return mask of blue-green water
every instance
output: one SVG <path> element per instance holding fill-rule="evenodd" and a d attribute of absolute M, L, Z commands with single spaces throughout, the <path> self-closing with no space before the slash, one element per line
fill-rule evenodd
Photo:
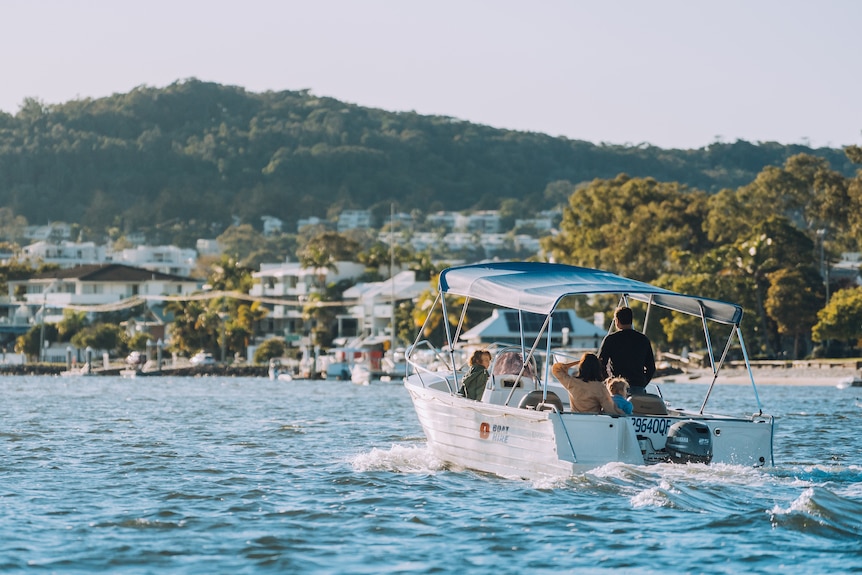
<path fill-rule="evenodd" d="M 607 466 L 572 479 L 533 483 L 444 468 L 430 456 L 406 390 L 396 382 L 360 387 L 347 382 L 281 382 L 248 378 L 112 378 L 0 377 L 0 573 L 494 573 L 842 573 L 862 571 L 862 388 L 764 386 L 758 389 L 765 410 L 778 416 L 774 469 L 755 469 L 727 466 Z M 728 385 L 718 390 L 709 407 L 715 411 L 752 412 L 750 389 Z M 669 399 L 702 398 L 704 386 L 675 383 L 662 388 Z"/>

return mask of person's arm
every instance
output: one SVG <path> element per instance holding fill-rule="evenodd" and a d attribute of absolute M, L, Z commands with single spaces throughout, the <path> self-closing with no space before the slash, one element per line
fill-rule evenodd
<path fill-rule="evenodd" d="M 599 349 L 598 357 L 601 364 L 602 372 L 606 378 L 615 375 L 614 368 L 611 361 L 611 355 L 618 354 L 615 348 L 619 346 L 619 342 L 614 343 L 614 339 L 610 337 L 620 332 L 613 332 L 615 333 L 606 335 Z"/>
<path fill-rule="evenodd" d="M 650 382 L 656 371 L 656 367 L 655 362 L 653 351 L 649 340 L 647 340 L 647 352 L 645 360 L 644 371 L 644 376 L 645 384 L 648 384 Z"/>
<path fill-rule="evenodd" d="M 565 363 L 559 362 L 552 365 L 551 371 L 554 376 L 567 390 L 574 385 L 575 378 L 568 373 L 569 369 L 578 363 L 578 361 L 572 361 L 574 362 Z"/>

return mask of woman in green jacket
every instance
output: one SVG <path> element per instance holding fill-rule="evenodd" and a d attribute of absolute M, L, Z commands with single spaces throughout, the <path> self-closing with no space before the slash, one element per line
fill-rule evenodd
<path fill-rule="evenodd" d="M 460 391 L 461 394 L 473 400 L 480 400 L 482 396 L 485 385 L 489 377 L 488 369 L 491 361 L 491 353 L 486 350 L 478 350 L 474 352 L 469 361 L 471 367 L 467 375 L 464 377 Z"/>

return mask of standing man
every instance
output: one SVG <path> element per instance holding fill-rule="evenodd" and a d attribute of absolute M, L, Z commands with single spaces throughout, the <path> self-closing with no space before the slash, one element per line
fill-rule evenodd
<path fill-rule="evenodd" d="M 605 371 L 609 377 L 615 376 L 624 378 L 628 381 L 631 395 L 645 394 L 645 388 L 656 371 L 655 362 L 651 344 L 646 335 L 632 328 L 633 318 L 632 310 L 628 307 L 620 307 L 615 310 L 614 321 L 617 331 L 607 335 L 602 342 L 599 352 L 599 358 Z"/>

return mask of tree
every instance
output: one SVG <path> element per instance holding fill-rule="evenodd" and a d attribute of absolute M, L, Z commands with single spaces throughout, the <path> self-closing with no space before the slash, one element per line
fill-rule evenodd
<path fill-rule="evenodd" d="M 324 270 L 337 270 L 337 261 L 345 261 L 352 260 L 358 252 L 358 244 L 345 236 L 336 232 L 324 231 L 312 237 L 298 249 L 297 256 L 302 267 L 320 270 L 318 277 L 319 287 L 323 287 L 325 274 L 321 273 Z"/>
<path fill-rule="evenodd" d="M 618 274 L 644 281 L 652 281 L 665 272 L 680 271 L 680 257 L 687 252 L 702 253 L 710 247 L 702 230 L 702 224 L 707 214 L 706 196 L 702 192 L 690 191 L 677 184 L 660 183 L 651 178 L 642 179 L 621 175 L 612 180 L 595 180 L 572 194 L 564 211 L 559 234 L 542 240 L 543 249 L 557 262 L 612 270 Z"/>
<path fill-rule="evenodd" d="M 779 333 L 793 338 L 793 359 L 799 359 L 802 345 L 817 321 L 817 312 L 823 299 L 821 275 L 816 270 L 809 266 L 802 268 L 783 268 L 767 275 L 769 285 L 764 306 L 767 313 L 777 326 Z"/>
<path fill-rule="evenodd" d="M 96 350 L 103 350 L 112 351 L 116 349 L 122 340 L 121 329 L 118 325 L 100 323 L 85 328 L 72 337 L 71 341 L 73 345 L 79 348 L 84 348 L 89 347 Z"/>
<path fill-rule="evenodd" d="M 832 295 L 828 304 L 817 313 L 817 321 L 812 330 L 812 337 L 815 342 L 824 342 L 831 339 L 844 341 L 857 348 L 862 346 L 862 297 L 862 288 L 857 287 L 838 291 Z"/>
<path fill-rule="evenodd" d="M 142 352 L 141 351 L 146 351 L 148 343 L 154 338 L 151 334 L 144 332 L 139 332 L 127 340 L 127 347 L 131 350 Z"/>
<path fill-rule="evenodd" d="M 253 283 L 252 270 L 243 266 L 235 259 L 227 255 L 222 255 L 217 263 L 212 264 L 206 281 L 212 290 L 225 291 L 238 291 L 244 293 L 248 292 Z"/>
<path fill-rule="evenodd" d="M 171 334 L 171 347 L 178 352 L 190 355 L 202 350 L 214 353 L 219 349 L 219 336 L 221 324 L 217 308 L 211 309 L 201 300 L 191 300 L 189 301 L 170 301 L 165 307 L 165 311 L 173 315 Z"/>
<path fill-rule="evenodd" d="M 221 247 L 224 254 L 228 254 L 238 261 L 245 261 L 251 254 L 268 250 L 266 238 L 249 224 L 240 224 L 242 225 L 228 227 L 217 239 L 218 243 Z"/>
<path fill-rule="evenodd" d="M 253 359 L 254 363 L 260 364 L 269 362 L 271 359 L 283 357 L 286 351 L 286 346 L 283 340 L 278 338 L 269 338 L 260 344 L 256 350 Z"/>
<path fill-rule="evenodd" d="M 24 334 L 16 338 L 15 349 L 16 353 L 23 353 L 32 358 L 41 358 L 41 344 L 43 340 L 43 326 L 40 324 L 32 327 Z M 47 323 L 44 326 L 44 341 L 59 341 L 59 334 L 55 324 Z"/>
<path fill-rule="evenodd" d="M 63 312 L 63 319 L 57 325 L 59 336 L 59 341 L 70 341 L 73 336 L 84 329 L 88 324 L 86 312 L 78 312 L 66 308 Z"/>

